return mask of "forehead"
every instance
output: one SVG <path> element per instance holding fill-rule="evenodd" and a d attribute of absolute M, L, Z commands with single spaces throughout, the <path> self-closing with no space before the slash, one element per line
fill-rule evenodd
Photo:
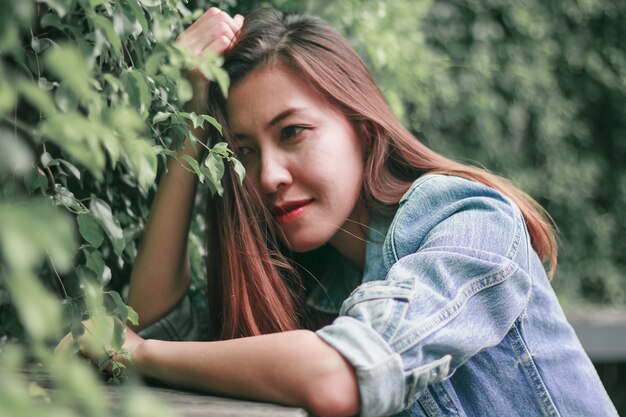
<path fill-rule="evenodd" d="M 237 133 L 262 127 L 268 123 L 276 116 L 288 109 L 293 108 L 303 110 L 313 117 L 317 114 L 336 111 L 303 79 L 280 64 L 268 64 L 254 70 L 243 79 L 231 87 L 227 101 L 227 111 L 231 130 Z"/>

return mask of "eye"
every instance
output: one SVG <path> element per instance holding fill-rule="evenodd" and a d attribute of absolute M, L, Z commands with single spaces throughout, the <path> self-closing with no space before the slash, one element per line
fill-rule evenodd
<path fill-rule="evenodd" d="M 305 127 L 297 125 L 292 125 L 286 127 L 282 129 L 281 134 L 281 138 L 284 139 L 289 139 L 296 136 L 306 129 Z"/>
<path fill-rule="evenodd" d="M 237 147 L 236 154 L 237 159 L 244 159 L 250 155 L 254 152 L 254 148 L 243 146 L 239 146 L 241 147 Z"/>

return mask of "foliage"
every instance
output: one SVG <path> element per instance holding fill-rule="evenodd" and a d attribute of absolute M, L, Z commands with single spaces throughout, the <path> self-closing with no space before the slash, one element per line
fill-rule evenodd
<path fill-rule="evenodd" d="M 106 415 L 110 413 L 99 378 L 79 359 L 53 355 L 52 347 L 66 331 L 81 335 L 83 318 L 112 316 L 135 319 L 122 300 L 158 178 L 193 127 L 220 128 L 212 117 L 185 112 L 182 105 L 192 93 L 183 71 L 195 65 L 225 89 L 228 85 L 217 57 L 195 60 L 176 47 L 174 41 L 182 29 L 212 5 L 244 14 L 259 4 L 255 1 L 101 0 L 0 1 L 0 337 L 0 415 Z M 465 162 L 479 163 L 512 179 L 547 207 L 561 230 L 561 265 L 554 282 L 562 301 L 626 304 L 625 243 L 620 238 L 626 230 L 626 173 L 620 164 L 625 155 L 626 109 L 626 5 L 610 0 L 515 2 L 511 0 L 411 1 L 346 0 L 342 2 L 275 0 L 263 3 L 284 9 L 322 16 L 347 36 L 374 74 L 396 114 L 434 149 Z M 202 182 L 199 204 L 207 192 L 221 194 L 220 179 L 228 163 L 243 175 L 229 148 L 218 144 L 200 164 L 186 161 Z M 204 216 L 200 209 L 193 220 L 189 246 L 194 289 L 203 290 Z M 135 404 L 147 394 L 131 383 L 115 414 L 134 416 L 167 414 L 154 399 L 138 410 Z M 12 369 L 39 363 L 59 387 L 52 392 L 29 382 Z M 121 347 L 121 328 L 101 330 Z"/>
<path fill-rule="evenodd" d="M 137 322 L 136 313 L 124 304 L 119 293 L 109 288 L 123 289 L 136 254 L 137 240 L 144 226 L 158 171 L 162 171 L 167 157 L 176 157 L 176 150 L 188 136 L 197 148 L 205 145 L 193 137 L 190 127 L 221 128 L 212 117 L 183 111 L 182 104 L 191 99 L 191 87 L 184 74 L 192 66 L 226 90 L 229 84 L 218 57 L 193 58 L 174 44 L 175 37 L 202 12 L 192 13 L 183 2 L 168 0 L 47 0 L 0 3 L 0 201 L 0 332 L 3 336 L 0 348 L 0 397 L 0 415 L 15 415 L 50 415 L 104 415 L 108 411 L 97 376 L 76 358 L 54 355 L 51 348 L 67 330 L 77 337 L 85 331 L 82 319 L 91 318 L 97 340 L 110 340 L 117 352 L 123 344 L 123 322 Z M 191 168 L 212 193 L 222 195 L 220 180 L 229 161 L 241 177 L 244 171 L 224 143 L 207 150 L 203 163 L 192 162 Z M 50 392 L 14 373 L 11 369 L 39 363 L 59 388 Z M 196 266 L 203 255 L 202 245 L 191 244 L 196 288 L 202 285 L 203 272 Z M 123 376 L 123 364 L 113 363 L 113 383 Z M 129 402 L 122 414 L 145 415 Z M 194 226 L 191 242 L 198 242 L 200 230 Z M 32 405 L 31 395 L 42 397 L 43 403 Z M 130 389 L 129 396 L 146 394 Z M 54 406 L 44 405 L 53 397 Z M 165 415 L 158 407 L 154 415 Z M 106 320 L 113 315 L 122 321 Z"/>

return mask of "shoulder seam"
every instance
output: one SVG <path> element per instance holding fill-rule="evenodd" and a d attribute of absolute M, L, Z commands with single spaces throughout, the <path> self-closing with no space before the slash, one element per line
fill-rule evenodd
<path fill-rule="evenodd" d="M 388 232 L 390 237 L 390 249 L 393 260 L 397 262 L 399 260 L 396 249 L 395 234 L 396 224 L 400 214 L 404 210 L 404 206 L 405 205 L 401 204 L 396 213 L 393 221 Z M 438 175 L 431 175 L 427 174 L 417 179 L 406 193 L 401 197 L 401 202 L 410 198 L 417 189 L 427 182 L 435 179 Z"/>

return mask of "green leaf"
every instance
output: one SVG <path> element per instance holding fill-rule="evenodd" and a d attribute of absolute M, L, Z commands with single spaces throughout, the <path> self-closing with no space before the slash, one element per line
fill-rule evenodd
<path fill-rule="evenodd" d="M 143 33 L 149 32 L 150 28 L 148 22 L 145 17 L 144 11 L 143 10 L 136 1 L 129 1 L 127 2 L 122 2 L 122 7 L 127 9 L 127 7 L 131 9 L 132 15 L 139 23 L 142 29 Z M 132 20 L 131 15 L 127 12 L 127 17 Z"/>
<path fill-rule="evenodd" d="M 17 90 L 26 100 L 36 108 L 39 108 L 45 115 L 54 115 L 57 111 L 53 100 L 50 94 L 42 90 L 34 83 L 23 80 L 18 80 L 15 85 Z"/>
<path fill-rule="evenodd" d="M 117 219 L 113 215 L 110 206 L 105 202 L 92 195 L 90 206 L 89 207 L 92 214 L 102 227 L 113 245 L 114 251 L 118 256 L 121 256 L 125 245 L 125 242 L 122 229 Z"/>
<path fill-rule="evenodd" d="M 146 7 L 157 7 L 161 6 L 162 2 L 162 0 L 139 0 L 139 3 Z"/>
<path fill-rule="evenodd" d="M 32 193 L 40 188 L 42 191 L 47 189 L 48 185 L 48 179 L 45 175 L 41 173 L 36 169 L 32 169 L 29 173 L 25 175 L 24 180 L 26 186 L 29 192 Z"/>
<path fill-rule="evenodd" d="M 117 316 L 123 322 L 121 323 L 126 323 L 128 316 L 128 307 L 123 301 L 121 297 L 118 292 L 114 291 L 110 291 L 109 294 L 115 305 L 114 312 Z"/>
<path fill-rule="evenodd" d="M 80 202 L 76 199 L 74 195 L 68 188 L 63 186 L 59 184 L 55 184 L 55 189 L 54 200 L 57 205 L 62 205 L 71 210 L 80 211 L 82 210 L 82 206 Z"/>
<path fill-rule="evenodd" d="M 126 159 L 127 163 L 137 177 L 140 188 L 146 193 L 154 183 L 156 177 L 157 163 L 156 155 L 150 145 L 145 140 L 137 139 L 129 139 L 121 142 L 126 154 Z"/>
<path fill-rule="evenodd" d="M 39 401 L 46 402 L 50 402 L 51 400 L 47 389 L 44 388 L 36 382 L 31 382 L 28 387 L 28 394 L 30 398 L 38 399 Z"/>
<path fill-rule="evenodd" d="M 183 155 L 182 159 L 187 162 L 192 169 L 198 176 L 199 179 L 201 183 L 204 183 L 205 176 L 201 170 L 197 160 L 192 157 L 193 156 L 187 155 Z"/>
<path fill-rule="evenodd" d="M 152 76 L 156 75 L 164 58 L 168 57 L 167 56 L 166 52 L 159 51 L 152 54 L 146 61 L 144 67 L 147 74 Z"/>
<path fill-rule="evenodd" d="M 152 123 L 155 124 L 166 120 L 173 114 L 170 112 L 158 112 L 153 118 Z"/>
<path fill-rule="evenodd" d="M 178 97 L 181 102 L 186 102 L 192 99 L 193 95 L 193 90 L 191 84 L 185 78 L 181 78 L 176 80 L 177 92 Z"/>
<path fill-rule="evenodd" d="M 239 178 L 240 184 L 242 184 L 245 178 L 246 172 L 245 168 L 238 159 L 232 158 L 231 161 L 233 164 L 234 169 Z"/>
<path fill-rule="evenodd" d="M 225 168 L 224 166 L 224 162 L 221 156 L 211 151 L 208 154 L 204 162 L 204 167 L 207 168 L 202 170 L 203 174 L 206 175 L 210 182 L 215 188 L 218 195 L 222 196 L 223 190 L 221 183 Z"/>
<path fill-rule="evenodd" d="M 96 249 L 100 247 L 104 240 L 104 234 L 98 222 L 91 214 L 87 213 L 85 214 L 80 214 L 77 216 L 77 220 L 79 227 L 79 231 L 82 237 Z"/>
<path fill-rule="evenodd" d="M 99 96 L 96 95 L 92 88 L 94 82 L 90 75 L 90 70 L 87 61 L 76 47 L 72 45 L 61 45 L 57 48 L 51 48 L 47 50 L 44 59 L 49 69 L 62 80 L 62 84 L 65 83 L 84 103 L 91 103 L 99 100 Z"/>
<path fill-rule="evenodd" d="M 178 114 L 192 122 L 193 128 L 196 129 L 201 126 L 203 125 L 205 119 L 200 115 L 198 115 L 194 112 L 189 113 L 185 112 L 179 112 Z"/>
<path fill-rule="evenodd" d="M 61 328 L 61 309 L 56 297 L 49 293 L 46 289 L 32 273 L 24 272 L 16 275 L 10 274 L 3 280 L 9 290 L 22 323 L 30 337 L 35 341 L 40 341 L 57 338 Z"/>
<path fill-rule="evenodd" d="M 82 314 L 78 313 L 77 312 L 77 317 L 72 318 L 72 324 L 70 330 L 72 336 L 75 341 L 83 335 L 85 330 L 83 325 L 82 322 Z M 81 311 L 77 308 L 74 309 L 78 312 Z"/>
<path fill-rule="evenodd" d="M 63 18 L 72 5 L 72 0 L 39 0 L 40 2 L 45 3 L 53 10 L 57 13 L 59 17 Z"/>
<path fill-rule="evenodd" d="M 88 169 L 97 179 L 101 179 L 106 161 L 105 155 L 101 147 L 100 139 L 104 137 L 109 137 L 113 135 L 111 131 L 105 127 L 97 120 L 89 120 L 77 113 L 57 114 L 43 121 L 40 128 L 43 135 L 60 146 L 66 153 L 70 155 Z"/>
<path fill-rule="evenodd" d="M 113 89 L 114 92 L 118 92 L 123 90 L 123 85 L 121 81 L 118 78 L 111 74 L 108 73 L 103 75 L 103 79 L 109 83 Z"/>
<path fill-rule="evenodd" d="M 222 68 L 218 67 L 214 67 L 212 72 L 214 73 L 215 79 L 220 87 L 223 96 L 226 97 L 228 96 L 228 92 L 230 81 L 226 72 Z"/>
<path fill-rule="evenodd" d="M 41 47 L 39 39 L 35 36 L 34 35 L 31 39 L 31 48 L 32 48 L 34 52 L 39 53 L 41 52 Z"/>
<path fill-rule="evenodd" d="M 105 265 L 104 260 L 101 253 L 96 249 L 88 247 L 82 248 L 86 258 L 86 266 L 90 269 L 95 273 L 97 277 L 101 277 L 105 271 Z"/>
<path fill-rule="evenodd" d="M 225 142 L 220 142 L 216 144 L 215 144 L 211 150 L 211 152 L 216 153 L 219 155 L 223 157 L 228 157 L 232 155 L 232 151 L 228 148 L 228 144 Z"/>
<path fill-rule="evenodd" d="M 79 99 L 77 95 L 73 92 L 70 89 L 65 83 L 57 88 L 54 92 L 54 100 L 57 105 L 62 111 L 66 113 L 76 111 L 79 105 Z"/>
<path fill-rule="evenodd" d="M 65 166 L 76 179 L 80 181 L 81 179 L 81 173 L 76 166 L 69 162 L 65 160 L 61 159 L 57 159 L 57 160 L 61 165 Z"/>
<path fill-rule="evenodd" d="M 194 113 L 192 113 L 194 116 L 192 123 L 193 123 L 194 129 L 199 128 L 197 127 L 202 127 L 204 122 L 204 118 L 200 115 L 198 115 Z"/>
<path fill-rule="evenodd" d="M 24 142 L 18 133 L 7 130 L 0 127 L 0 175 L 6 173 L 6 174 L 21 175 L 32 172 L 32 167 L 34 160 L 33 152 Z"/>
<path fill-rule="evenodd" d="M 125 337 L 125 333 L 126 327 L 124 323 L 114 319 L 114 325 L 112 343 L 112 347 L 116 352 L 121 350 L 124 343 Z"/>
<path fill-rule="evenodd" d="M 128 306 L 128 319 L 134 326 L 138 325 L 138 313 L 130 306 Z"/>
<path fill-rule="evenodd" d="M 156 145 L 152 147 L 154 151 L 157 155 L 164 155 L 172 157 L 175 157 L 177 154 L 177 152 L 173 150 L 165 148 L 160 145 Z"/>
<path fill-rule="evenodd" d="M 61 21 L 58 15 L 53 13 L 46 13 L 42 18 L 40 22 L 42 28 L 54 27 L 62 31 L 65 27 L 65 25 L 61 23 Z"/>
<path fill-rule="evenodd" d="M 91 18 L 97 27 L 103 30 L 107 39 L 113 48 L 115 54 L 119 54 L 121 50 L 122 44 L 120 38 L 117 33 L 116 33 L 112 24 L 108 19 L 100 15 L 95 14 Z"/>
<path fill-rule="evenodd" d="M 137 70 L 129 69 L 122 74 L 121 79 L 124 88 L 128 95 L 130 103 L 139 110 L 139 112 L 145 119 L 148 115 L 148 111 L 151 103 L 151 95 L 148 86 L 142 73 Z"/>
<path fill-rule="evenodd" d="M 54 89 L 55 85 L 55 84 L 49 81 L 44 77 L 40 77 L 38 80 L 38 84 L 39 88 L 45 91 L 50 91 Z"/>
<path fill-rule="evenodd" d="M 0 115 L 4 114 L 14 108 L 14 107 L 17 102 L 17 92 L 12 86 L 7 83 L 2 83 L 0 86 Z"/>
<path fill-rule="evenodd" d="M 102 144 L 108 153 L 112 168 L 116 166 L 122 153 L 122 149 L 120 143 L 120 139 L 112 135 L 102 141 Z"/>
<path fill-rule="evenodd" d="M 207 115 L 202 115 L 202 118 L 216 128 L 220 133 L 221 134 L 223 134 L 221 125 L 216 119 L 211 116 Z"/>
<path fill-rule="evenodd" d="M 0 247 L 4 254 L 3 262 L 11 269 L 17 271 L 26 271 L 40 264 L 44 258 L 50 257 L 59 272 L 65 272 L 71 267 L 76 245 L 73 234 L 74 229 L 69 217 L 58 210 L 52 205 L 50 199 L 31 198 L 23 201 L 0 202 Z"/>

